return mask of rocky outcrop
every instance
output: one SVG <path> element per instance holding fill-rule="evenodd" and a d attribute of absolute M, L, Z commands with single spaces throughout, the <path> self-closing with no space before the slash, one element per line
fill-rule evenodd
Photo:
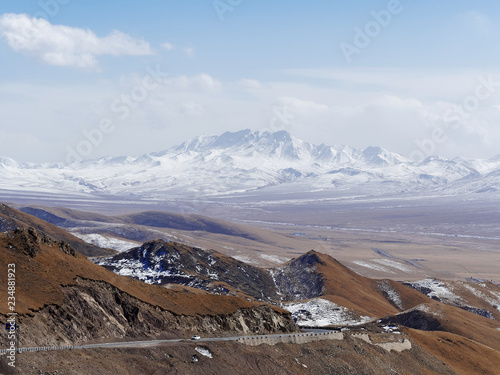
<path fill-rule="evenodd" d="M 130 276 L 148 283 L 161 285 L 170 284 L 179 284 L 201 289 L 216 294 L 234 294 L 239 291 L 259 300 L 276 300 L 278 295 L 272 278 L 266 270 L 256 267 L 226 256 L 214 251 L 207 251 L 173 242 L 166 242 L 162 240 L 147 241 L 142 246 L 134 248 L 116 255 L 110 258 L 98 259 L 96 263 L 118 274 Z"/>
<path fill-rule="evenodd" d="M 82 279 L 78 279 L 75 285 L 64 287 L 65 301 L 61 306 L 49 305 L 22 320 L 22 346 L 60 345 L 77 344 L 104 339 L 108 341 L 113 340 L 153 337 L 185 337 L 194 334 L 222 334 L 226 332 L 233 334 L 260 334 L 286 332 L 296 332 L 297 328 L 289 315 L 278 311 L 267 305 L 250 308 L 240 308 L 233 313 L 213 315 L 179 315 L 141 301 L 105 282 Z"/>
<path fill-rule="evenodd" d="M 40 244 L 53 245 L 57 244 L 58 248 L 66 254 L 76 257 L 76 251 L 67 243 L 63 241 L 61 242 L 57 242 L 46 236 L 44 233 L 38 232 L 32 227 L 25 228 L 27 229 L 18 228 L 8 234 L 13 241 L 7 242 L 11 249 L 17 249 L 26 255 L 33 258 L 41 251 Z"/>
<path fill-rule="evenodd" d="M 430 314 L 424 311 L 417 309 L 413 309 L 406 312 L 382 319 L 381 322 L 385 324 L 391 324 L 391 323 L 405 326 L 410 328 L 427 331 L 431 331 L 444 330 L 441 323 L 437 318 Z"/>
<path fill-rule="evenodd" d="M 323 276 L 317 272 L 316 266 L 324 263 L 315 252 L 311 252 L 291 261 L 283 266 L 269 269 L 280 295 L 284 301 L 293 301 L 314 298 L 322 295 L 324 288 L 324 283 Z"/>

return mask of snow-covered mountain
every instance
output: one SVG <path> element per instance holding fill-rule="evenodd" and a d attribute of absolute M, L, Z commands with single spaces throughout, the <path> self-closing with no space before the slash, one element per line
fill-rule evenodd
<path fill-rule="evenodd" d="M 22 164 L 8 158 L 0 158 L 0 194 L 24 194 L 29 193 L 71 196 L 105 196 L 135 197 L 139 199 L 161 199 L 167 197 L 219 196 L 253 191 L 263 193 L 271 189 L 279 188 L 281 192 L 298 192 L 305 193 L 313 191 L 337 192 L 342 191 L 346 194 L 397 194 L 403 192 L 435 192 L 454 195 L 473 193 L 495 194 L 500 183 L 500 156 L 489 160 L 447 159 L 432 156 L 421 162 L 413 162 L 398 154 L 376 147 L 369 147 L 363 150 L 345 146 L 314 145 L 295 138 L 286 131 L 273 132 L 256 132 L 244 130 L 235 133 L 227 132 L 219 136 L 200 136 L 164 151 L 140 156 L 111 157 L 68 164 Z"/>

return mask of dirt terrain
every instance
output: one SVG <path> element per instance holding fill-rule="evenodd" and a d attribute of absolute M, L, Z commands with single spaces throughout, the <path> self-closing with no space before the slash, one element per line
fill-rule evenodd
<path fill-rule="evenodd" d="M 165 333 L 176 336 L 200 332 L 211 333 L 227 331 L 245 333 L 291 332 L 298 330 L 287 312 L 277 307 L 235 296 L 216 295 L 188 287 L 167 289 L 160 286 L 153 286 L 127 277 L 119 276 L 91 262 L 67 245 L 54 241 L 31 228 L 0 234 L 0 258 L 6 272 L 7 264 L 15 264 L 16 294 L 15 310 L 18 322 L 23 326 L 23 345 L 45 346 L 134 337 L 155 337 Z M 5 323 L 9 311 L 6 303 L 0 307 L 1 323 Z M 0 299 L 7 301 L 6 278 L 0 293 Z M 2 346 L 6 345 L 6 335 L 2 340 Z"/>
<path fill-rule="evenodd" d="M 327 254 L 315 251 L 303 251 L 291 260 L 273 269 L 271 274 L 276 285 L 279 302 L 300 300 L 304 303 L 320 298 L 336 304 L 335 310 L 344 308 L 359 315 L 371 316 L 375 321 L 346 331 L 345 340 L 312 342 L 307 344 L 286 344 L 249 346 L 234 342 L 203 343 L 185 342 L 153 348 L 70 350 L 18 354 L 18 366 L 14 372 L 0 359 L 0 373 L 35 374 L 198 374 L 270 373 L 289 374 L 465 374 L 477 373 L 495 374 L 500 364 L 500 325 L 495 303 L 491 302 L 498 291 L 496 284 L 432 281 L 434 289 L 401 283 L 386 279 L 371 279 L 358 274 Z M 232 295 L 220 295 L 182 285 L 151 285 L 132 278 L 118 275 L 93 263 L 67 243 L 56 240 L 32 228 L 0 233 L 0 262 L 4 265 L 16 263 L 16 310 L 23 334 L 22 346 L 65 345 L 140 339 L 189 337 L 196 332 L 206 337 L 220 335 L 261 334 L 277 332 L 295 332 L 299 330 L 290 313 L 275 305 L 261 302 L 249 292 L 257 288 L 238 273 L 252 275 L 252 267 L 218 254 L 228 264 L 216 272 L 234 269 L 225 285 L 232 288 Z M 411 339 L 411 349 L 400 352 L 389 351 L 360 339 L 355 333 L 384 331 L 391 323 L 397 327 L 401 340 Z M 188 269 L 194 273 L 205 255 L 184 245 L 172 244 L 175 253 L 184 253 L 186 258 L 199 257 Z M 5 323 L 8 311 L 6 303 L 0 306 L 0 323 Z M 6 277 L 0 292 L 0 300 L 7 300 Z M 377 251 L 380 257 L 395 260 L 384 251 Z M 6 335 L 1 337 L 1 347 L 7 347 Z M 208 257 L 205 265 L 211 268 L 214 264 Z M 215 272 L 216 266 L 206 272 Z"/>
<path fill-rule="evenodd" d="M 149 374 L 160 375 L 167 374 L 190 375 L 209 374 L 213 375 L 254 374 L 271 374 L 282 375 L 299 374 L 330 375 L 334 374 L 343 375 L 422 374 L 437 374 L 450 375 L 456 373 L 446 364 L 417 346 L 408 351 L 400 353 L 388 352 L 357 339 L 349 338 L 343 341 L 327 342 L 317 342 L 299 345 L 289 344 L 280 344 L 273 346 L 265 345 L 253 347 L 234 343 L 216 343 L 202 344 L 184 343 L 174 346 L 164 346 L 156 348 L 130 349 L 102 349 L 20 354 L 19 360 L 20 364 L 19 373 L 26 374 L 49 374 L 80 375 L 109 374 L 140 375 Z M 207 349 L 212 358 L 200 354 L 195 348 Z"/>

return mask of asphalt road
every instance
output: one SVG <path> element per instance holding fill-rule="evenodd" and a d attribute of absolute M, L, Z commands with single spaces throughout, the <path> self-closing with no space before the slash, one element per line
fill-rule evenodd
<path fill-rule="evenodd" d="M 304 335 L 308 333 L 319 333 L 332 332 L 331 330 L 317 329 L 303 329 L 303 333 L 281 334 L 258 335 L 248 336 L 216 337 L 201 338 L 197 340 L 191 340 L 190 338 L 182 339 L 157 340 L 117 342 L 79 345 L 77 346 L 65 346 L 27 347 L 19 348 L 21 352 L 49 351 L 54 350 L 82 349 L 103 348 L 133 348 L 152 347 L 164 344 L 176 344 L 180 342 L 194 342 L 192 343 L 205 342 L 236 341 L 241 339 L 252 338 L 268 338 L 279 337 L 284 338 Z M 0 349 L 0 353 L 5 353 L 9 351 L 6 349 Z"/>
<path fill-rule="evenodd" d="M 300 334 L 294 333 L 292 334 L 273 334 L 265 335 L 243 336 L 221 337 L 200 338 L 199 340 L 183 339 L 156 340 L 140 341 L 115 342 L 111 343 L 90 344 L 77 346 L 74 346 L 73 349 L 109 348 L 136 348 L 156 346 L 162 344 L 173 344 L 181 342 L 209 342 L 232 341 L 236 341 L 243 338 L 258 337 L 292 337 Z M 333 332 L 329 330 L 315 329 L 308 329 L 303 332 L 315 332 L 313 333 Z"/>

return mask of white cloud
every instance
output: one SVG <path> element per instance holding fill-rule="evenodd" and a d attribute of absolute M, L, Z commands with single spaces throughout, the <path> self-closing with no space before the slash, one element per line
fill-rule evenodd
<path fill-rule="evenodd" d="M 183 51 L 185 55 L 191 58 L 195 56 L 195 49 L 192 47 L 187 47 L 183 48 Z"/>
<path fill-rule="evenodd" d="M 220 90 L 222 85 L 220 81 L 207 74 L 202 74 L 194 76 L 187 76 L 183 75 L 172 78 L 167 80 L 167 84 L 177 89 L 183 90 L 200 91 L 207 91 L 211 92 Z"/>
<path fill-rule="evenodd" d="M 98 67 L 97 57 L 103 55 L 111 55 L 115 56 L 128 55 L 136 56 L 153 54 L 150 45 L 145 41 L 134 38 L 120 31 L 114 31 L 104 37 L 98 37 L 90 30 L 52 24 L 44 19 L 33 18 L 25 14 L 5 14 L 0 17 L 0 37 L 6 40 L 12 50 L 26 52 L 40 59 L 47 64 L 59 66 L 68 66 L 82 68 L 94 68 Z"/>
<path fill-rule="evenodd" d="M 204 109 L 202 106 L 196 103 L 192 102 L 186 102 L 181 105 L 181 113 L 185 114 L 187 116 L 194 116 L 201 117 L 203 113 Z"/>
<path fill-rule="evenodd" d="M 148 93 L 147 99 L 130 109 L 130 116 L 122 122 L 110 108 L 113 101 L 131 92 L 131 88 L 141 84 L 144 73 L 125 75 L 121 84 L 99 80 L 99 84 L 88 82 L 78 85 L 72 83 L 62 86 L 51 84 L 0 84 L 0 112 L 5 120 L 0 125 L 0 156 L 8 156 L 18 160 L 35 161 L 64 160 L 66 147 L 77 144 L 83 138 L 82 129 L 95 129 L 103 118 L 111 118 L 116 124 L 116 130 L 106 137 L 102 147 L 96 147 L 91 157 L 111 155 L 139 154 L 162 150 L 199 134 L 216 134 L 244 129 L 286 129 L 299 138 L 318 144 L 345 144 L 356 147 L 379 146 L 408 156 L 417 148 L 416 143 L 432 136 L 433 129 L 440 127 L 446 131 L 447 141 L 436 146 L 436 153 L 445 156 L 489 157 L 497 153 L 500 140 L 500 90 L 488 101 L 481 102 L 477 111 L 471 112 L 459 130 L 445 124 L 442 115 L 473 94 L 477 83 L 477 77 L 465 88 L 435 99 L 401 91 L 399 87 L 391 89 L 392 83 L 388 83 L 386 90 L 373 90 L 369 85 L 352 91 L 344 81 L 342 85 L 299 82 L 279 82 L 261 81 L 259 89 L 249 91 L 242 80 L 223 82 L 208 74 L 171 76 L 156 89 Z M 31 134 L 36 138 L 28 139 L 25 134 Z M 27 147 L 14 147 L 17 143 Z"/>
<path fill-rule="evenodd" d="M 286 71 L 291 74 L 304 77 L 317 78 L 330 81 L 329 83 L 334 87 L 343 87 L 346 91 L 369 92 L 394 92 L 430 98 L 447 98 L 452 97 L 462 92 L 466 94 L 469 89 L 475 85 L 482 72 L 475 70 L 448 70 L 444 72 L 439 70 L 426 69 L 362 68 L 333 68 L 331 69 L 299 69 Z M 496 72 L 487 72 L 486 76 Z"/>
<path fill-rule="evenodd" d="M 170 51 L 176 48 L 174 45 L 168 42 L 164 42 L 166 43 L 161 44 L 161 47 L 168 51 Z"/>
<path fill-rule="evenodd" d="M 324 104 L 317 103 L 313 101 L 304 100 L 293 97 L 282 97 L 278 99 L 285 107 L 293 113 L 304 116 L 311 115 L 319 113 L 326 113 L 328 110 L 328 106 Z"/>
<path fill-rule="evenodd" d="M 260 89 L 264 86 L 258 80 L 252 79 L 243 79 L 238 82 L 238 83 L 244 87 L 248 89 Z"/>

